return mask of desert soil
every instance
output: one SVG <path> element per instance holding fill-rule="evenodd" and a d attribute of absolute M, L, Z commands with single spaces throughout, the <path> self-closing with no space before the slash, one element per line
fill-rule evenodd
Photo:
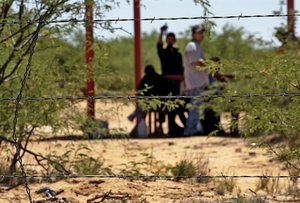
<path fill-rule="evenodd" d="M 77 140 L 56 139 L 45 141 L 34 141 L 29 144 L 29 149 L 38 153 L 45 155 L 51 154 L 60 156 L 67 151 L 81 146 L 88 147 L 88 151 L 81 151 L 102 161 L 104 167 L 110 168 L 115 173 L 119 173 L 123 170 L 130 171 L 136 169 L 148 175 L 154 175 L 151 172 L 173 166 L 181 160 L 190 160 L 198 163 L 198 170 L 204 171 L 209 175 L 245 175 L 249 176 L 264 175 L 289 175 L 284 164 L 277 161 L 272 154 L 264 149 L 255 147 L 251 139 L 224 137 L 210 137 L 203 135 L 183 138 L 131 139 Z M 264 200 L 268 202 L 298 202 L 297 197 L 286 194 L 289 183 L 288 179 L 278 179 L 279 183 L 273 191 L 276 190 L 276 195 L 269 191 L 256 189 L 262 180 L 258 178 L 243 178 L 229 179 L 221 178 L 208 181 L 183 180 L 179 181 L 165 180 L 134 180 L 114 178 L 90 178 L 72 178 L 55 181 L 30 182 L 29 186 L 33 200 L 39 202 L 62 202 L 82 203 L 87 202 L 187 202 L 237 202 L 243 198 L 252 198 L 253 202 L 258 202 Z M 113 106 L 117 104 L 98 102 L 97 117 L 102 119 L 104 114 L 102 110 L 114 107 L 118 115 L 113 117 L 113 111 L 109 111 L 109 128 L 123 128 L 127 131 L 131 130 L 134 124 L 127 120 L 126 116 L 134 109 L 133 105 L 123 106 Z M 23 185 L 11 188 L 3 184 L 0 188 L 0 203 L 6 203 L 29 202 Z M 44 194 L 36 194 L 37 190 L 46 186 L 56 192 L 61 191 L 56 200 L 47 198 Z M 32 157 L 25 156 L 23 161 L 27 169 L 41 171 L 35 163 Z M 233 185 L 233 190 L 228 192 L 225 188 L 227 183 Z"/>

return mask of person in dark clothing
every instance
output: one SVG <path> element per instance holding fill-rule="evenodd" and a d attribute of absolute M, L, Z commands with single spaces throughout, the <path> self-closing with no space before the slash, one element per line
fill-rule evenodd
<path fill-rule="evenodd" d="M 165 85 L 165 84 L 167 80 L 163 77 L 157 73 L 152 65 L 147 65 L 144 70 L 145 74 L 143 78 L 141 80 L 138 87 L 138 91 L 144 90 L 147 89 L 144 93 L 145 96 L 162 96 L 168 93 L 169 89 L 169 87 Z"/>
<path fill-rule="evenodd" d="M 167 95 L 170 90 L 170 88 L 167 84 L 167 79 L 163 77 L 157 73 L 152 65 L 147 65 L 144 70 L 145 74 L 143 78 L 141 80 L 138 87 L 138 95 L 141 96 L 162 96 Z M 128 117 L 129 121 L 133 121 L 135 117 L 139 121 L 136 123 L 139 123 L 140 119 L 145 119 L 146 115 L 146 112 L 142 109 L 140 105 L 137 105 L 137 106 L 133 113 L 131 113 Z M 165 120 L 161 117 L 159 117 L 159 131 L 163 132 L 162 131 L 162 124 Z"/>
<path fill-rule="evenodd" d="M 167 25 L 161 27 L 161 30 L 157 44 L 157 49 L 158 55 L 160 59 L 161 65 L 162 76 L 167 79 L 167 82 L 170 88 L 170 90 L 166 95 L 170 94 L 175 95 L 180 95 L 180 88 L 184 78 L 183 75 L 183 67 L 182 56 L 178 50 L 178 49 L 173 46 L 175 44 L 176 40 L 175 34 L 171 32 L 166 35 L 166 40 L 167 46 L 165 49 L 163 46 L 163 35 L 167 30 Z M 184 113 L 185 107 L 181 106 L 176 109 L 168 112 L 168 122 L 169 134 L 172 136 L 181 135 L 183 131 L 176 123 L 175 120 L 176 114 L 180 117 L 182 124 L 185 125 L 186 119 Z"/>
<path fill-rule="evenodd" d="M 167 34 L 166 39 L 167 47 L 163 49 L 163 33 L 166 31 L 167 27 L 163 26 L 160 33 L 158 41 L 157 46 L 158 55 L 160 59 L 161 65 L 162 74 L 163 76 L 168 75 L 174 75 L 183 76 L 183 67 L 182 56 L 178 50 L 178 49 L 173 46 L 175 44 L 176 40 L 175 34 L 171 32 Z"/>
<path fill-rule="evenodd" d="M 203 128 L 204 134 L 208 134 L 215 131 L 216 132 L 218 132 L 220 134 L 224 134 L 224 131 L 219 129 L 220 117 L 211 107 L 206 107 L 208 108 L 205 108 L 203 113 L 204 113 L 203 119 L 201 119 L 201 121 Z M 209 77 L 209 79 L 210 85 L 217 81 L 226 83 L 227 82 L 235 78 L 234 77 L 234 76 L 230 74 L 225 74 L 221 73 L 218 71 L 217 70 L 214 74 L 210 74 Z M 216 63 L 221 63 L 221 61 L 219 57 L 211 57 L 210 60 Z M 216 94 L 222 94 L 222 87 L 218 87 L 216 90 L 215 88 Z M 206 99 L 206 102 L 209 102 L 210 100 L 211 99 Z"/>

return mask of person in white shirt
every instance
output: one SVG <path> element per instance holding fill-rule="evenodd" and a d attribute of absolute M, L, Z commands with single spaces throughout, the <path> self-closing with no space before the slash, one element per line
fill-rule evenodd
<path fill-rule="evenodd" d="M 204 38 L 204 34 L 205 30 L 204 25 L 200 24 L 192 27 L 192 40 L 186 45 L 183 58 L 184 68 L 185 93 L 188 96 L 201 96 L 204 90 L 208 87 L 210 83 L 209 78 L 209 74 L 207 70 L 201 70 L 201 67 L 205 66 L 204 61 L 205 57 L 204 56 L 204 52 L 200 45 Z M 184 130 L 184 135 L 192 135 L 199 134 L 203 133 L 203 128 L 200 122 L 199 108 L 203 100 L 199 98 L 193 98 L 191 101 L 191 106 L 188 112 L 188 116 Z"/>

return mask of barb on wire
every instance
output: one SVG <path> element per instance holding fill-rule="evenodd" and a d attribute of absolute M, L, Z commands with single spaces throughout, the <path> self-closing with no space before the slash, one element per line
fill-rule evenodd
<path fill-rule="evenodd" d="M 151 21 L 151 25 L 155 19 L 155 15 Z"/>
<path fill-rule="evenodd" d="M 236 179 L 249 178 L 262 178 L 267 179 L 272 178 L 281 179 L 292 178 L 296 179 L 300 178 L 300 175 L 210 175 L 188 176 L 175 176 L 143 175 L 138 176 L 124 175 L 29 175 L 26 177 L 31 178 L 42 178 L 46 179 L 53 178 L 63 178 L 61 179 L 68 178 L 102 178 L 119 179 L 140 180 L 168 180 L 189 179 L 219 179 L 232 178 Z M 16 179 L 21 178 L 23 177 L 19 175 L 9 175 L 1 174 L 0 178 L 12 178 Z"/>
<path fill-rule="evenodd" d="M 48 101 L 69 100 L 88 100 L 86 99 L 93 100 L 124 100 L 122 99 L 128 100 L 139 99 L 137 100 L 150 99 L 200 99 L 200 98 L 204 99 L 225 98 L 254 98 L 259 97 L 257 98 L 264 97 L 300 97 L 300 93 L 279 93 L 275 94 L 271 93 L 248 93 L 246 94 L 225 94 L 211 95 L 189 96 L 178 95 L 172 96 L 139 96 L 129 95 L 123 96 L 119 95 L 115 96 L 104 96 L 106 95 L 100 96 L 75 96 L 53 97 L 30 97 L 26 98 L 26 97 L 19 98 L 20 100 L 28 102 L 33 101 Z M 16 98 L 0 98 L 0 102 L 13 102 L 17 100 Z"/>
<path fill-rule="evenodd" d="M 241 13 L 238 18 L 239 21 L 243 15 L 241 14 L 243 13 Z"/>
<path fill-rule="evenodd" d="M 239 20 L 243 18 L 263 18 L 284 17 L 290 17 L 288 16 L 299 17 L 300 15 L 300 14 L 265 14 L 249 15 L 245 15 L 239 14 L 239 15 L 217 16 L 193 16 L 189 17 L 185 16 L 179 17 L 159 17 L 143 18 L 139 19 L 131 18 L 121 18 L 99 19 L 94 19 L 93 22 L 96 23 L 109 22 L 113 22 L 117 23 L 118 22 L 139 21 L 150 21 L 151 23 L 154 21 L 164 21 L 169 20 L 167 21 L 186 20 L 197 20 L 221 19 L 237 19 Z M 33 22 L 40 23 L 50 24 L 65 23 L 70 23 L 68 22 L 77 23 L 85 23 L 89 21 L 90 20 L 82 19 L 71 18 L 69 19 L 52 20 L 42 21 L 38 20 Z M 0 25 L 7 24 L 18 24 L 21 22 L 19 21 L 8 21 L 4 19 L 0 21 Z M 33 21 L 29 21 L 26 23 L 33 23 L 31 22 Z"/>

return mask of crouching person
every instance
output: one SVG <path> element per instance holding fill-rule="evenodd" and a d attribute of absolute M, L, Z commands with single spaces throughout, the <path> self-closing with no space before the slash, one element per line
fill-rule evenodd
<path fill-rule="evenodd" d="M 143 78 L 142 78 L 138 87 L 138 96 L 160 96 L 167 95 L 169 89 L 166 85 L 166 79 L 157 73 L 152 65 L 147 65 L 145 68 L 144 72 L 145 74 Z M 139 101 L 138 99 L 136 108 L 128 117 L 129 120 L 132 121 L 136 118 L 137 119 L 137 123 L 136 125 L 130 133 L 131 138 L 132 137 L 147 137 L 148 135 L 148 131 L 147 126 L 145 122 L 146 114 L 147 116 L 147 111 L 143 107 L 144 101 L 142 100 Z M 159 117 L 159 131 L 163 132 L 162 131 L 162 123 L 164 122 L 164 118 L 163 117 Z"/>

